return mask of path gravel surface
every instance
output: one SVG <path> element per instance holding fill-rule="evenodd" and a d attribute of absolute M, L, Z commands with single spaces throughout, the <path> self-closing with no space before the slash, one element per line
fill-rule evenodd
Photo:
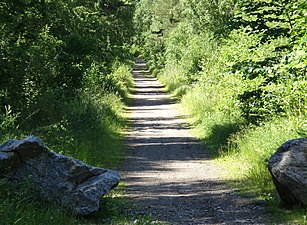
<path fill-rule="evenodd" d="M 266 224 L 267 219 L 264 206 L 253 199 L 240 197 L 235 190 L 229 188 L 219 176 L 221 169 L 211 160 L 209 155 L 197 139 L 190 135 L 187 117 L 178 111 L 178 106 L 160 83 L 150 75 L 144 61 L 137 60 L 133 72 L 135 79 L 135 90 L 133 94 L 133 105 L 127 108 L 127 114 L 131 123 L 127 139 L 127 149 L 128 155 L 123 170 L 123 178 L 126 185 L 125 196 L 129 199 L 133 199 L 135 206 L 130 213 L 146 215 L 150 215 L 155 220 L 165 224 Z"/>

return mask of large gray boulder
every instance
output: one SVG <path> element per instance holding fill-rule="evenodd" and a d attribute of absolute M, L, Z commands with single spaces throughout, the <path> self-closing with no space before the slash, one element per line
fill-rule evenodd
<path fill-rule="evenodd" d="M 76 159 L 55 153 L 48 150 L 41 140 L 34 136 L 30 136 L 23 140 L 10 140 L 0 146 L 0 177 L 6 177 L 10 180 L 20 182 L 29 181 L 36 192 L 38 197 L 51 202 L 55 202 L 66 208 L 70 209 L 79 214 L 86 215 L 99 210 L 99 204 L 102 196 L 109 192 L 109 190 L 117 186 L 120 179 L 119 173 L 115 171 L 89 166 Z"/>
<path fill-rule="evenodd" d="M 268 164 L 268 168 L 272 176 L 273 181 L 280 196 L 286 207 L 290 208 L 296 205 L 307 205 L 307 138 L 300 138 L 298 139 L 289 140 L 279 147 L 277 151 L 273 154 L 269 160 Z"/>

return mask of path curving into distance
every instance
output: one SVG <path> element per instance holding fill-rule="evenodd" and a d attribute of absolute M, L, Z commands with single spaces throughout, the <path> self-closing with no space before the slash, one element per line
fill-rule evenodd
<path fill-rule="evenodd" d="M 266 217 L 264 207 L 247 198 L 240 197 L 219 178 L 220 168 L 212 161 L 199 141 L 190 135 L 186 117 L 179 112 L 176 103 L 157 80 L 149 74 L 145 62 L 137 59 L 133 72 L 135 83 L 132 106 L 127 108 L 128 118 L 131 122 L 126 143 L 128 155 L 124 164 L 123 179 L 126 184 L 125 198 L 132 199 L 136 207 L 130 213 L 146 215 L 151 215 L 154 220 L 167 224 L 266 224 Z"/>

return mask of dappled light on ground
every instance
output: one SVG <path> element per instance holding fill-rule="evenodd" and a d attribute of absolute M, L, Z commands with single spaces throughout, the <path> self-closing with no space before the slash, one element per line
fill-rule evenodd
<path fill-rule="evenodd" d="M 179 113 L 177 104 L 165 91 L 164 87 L 149 74 L 143 61 L 138 61 L 133 72 L 136 84 L 134 88 L 132 106 L 127 107 L 127 116 L 131 123 L 130 128 L 127 132 L 127 149 L 128 155 L 124 167 L 124 180 L 126 184 L 126 197 L 134 200 L 137 209 L 131 209 L 131 213 L 149 215 L 159 221 L 171 224 L 264 224 L 265 218 L 263 217 L 264 209 L 260 204 L 238 196 L 235 191 L 230 189 L 218 176 L 222 172 L 210 158 L 199 141 L 190 135 L 186 116 Z"/>

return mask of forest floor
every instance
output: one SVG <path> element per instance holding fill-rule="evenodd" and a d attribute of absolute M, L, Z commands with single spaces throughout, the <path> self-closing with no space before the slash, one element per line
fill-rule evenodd
<path fill-rule="evenodd" d="M 135 82 L 135 89 L 133 93 L 133 104 L 127 110 L 127 115 L 132 124 L 127 132 L 127 157 L 123 167 L 123 179 L 126 186 L 125 197 L 134 201 L 134 207 L 128 212 L 137 215 L 150 215 L 155 221 L 166 224 L 268 224 L 268 217 L 263 204 L 250 197 L 240 196 L 236 190 L 230 188 L 222 179 L 220 175 L 223 169 L 213 161 L 203 145 L 195 138 L 191 136 L 187 122 L 188 116 L 182 114 L 176 103 L 157 80 L 149 74 L 145 62 L 138 60 L 133 71 Z"/>

